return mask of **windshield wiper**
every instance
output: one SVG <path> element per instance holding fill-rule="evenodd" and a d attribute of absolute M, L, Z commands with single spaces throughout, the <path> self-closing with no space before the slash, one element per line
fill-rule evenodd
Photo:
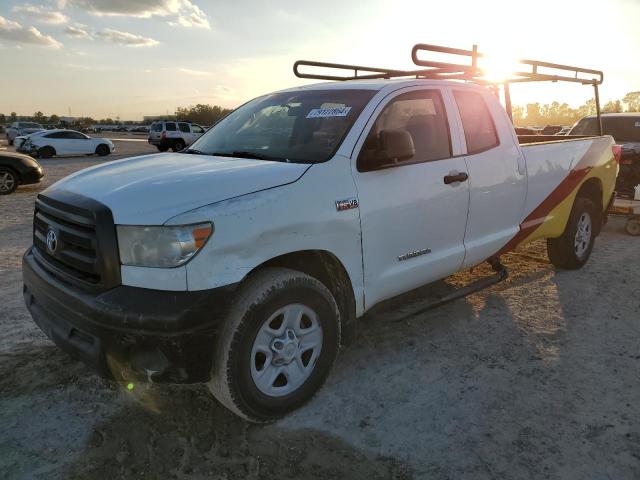
<path fill-rule="evenodd" d="M 183 150 L 179 153 L 191 154 L 202 155 L 206 155 L 205 153 L 199 150 L 195 149 L 189 149 L 191 148 Z"/>
<path fill-rule="evenodd" d="M 261 154 L 256 152 L 244 151 L 233 151 L 231 152 L 215 152 L 211 154 L 215 156 L 230 157 L 244 158 L 251 159 L 265 160 L 278 161 L 286 161 L 288 160 L 277 157 Z"/>

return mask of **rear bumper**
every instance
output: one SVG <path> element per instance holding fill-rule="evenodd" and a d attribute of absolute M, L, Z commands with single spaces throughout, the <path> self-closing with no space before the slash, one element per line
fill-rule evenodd
<path fill-rule="evenodd" d="M 217 327 L 226 310 L 235 286 L 197 292 L 181 292 L 161 291 L 125 286 L 119 286 L 98 294 L 87 293 L 64 283 L 43 269 L 29 249 L 23 259 L 24 300 L 34 320 L 47 336 L 62 349 L 83 361 L 104 377 L 121 381 L 146 380 L 155 382 L 190 383 L 207 381 L 210 377 Z"/>

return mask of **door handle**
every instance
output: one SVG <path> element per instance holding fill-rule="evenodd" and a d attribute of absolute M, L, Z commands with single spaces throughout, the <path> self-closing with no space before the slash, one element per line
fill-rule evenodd
<path fill-rule="evenodd" d="M 468 180 L 468 174 L 464 172 L 459 172 L 461 173 L 452 174 L 444 176 L 444 184 L 448 185 L 452 183 L 459 182 L 463 182 Z"/>

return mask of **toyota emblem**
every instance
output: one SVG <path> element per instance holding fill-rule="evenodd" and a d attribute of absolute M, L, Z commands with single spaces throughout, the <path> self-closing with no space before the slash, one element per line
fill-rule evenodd
<path fill-rule="evenodd" d="M 56 250 L 58 246 L 58 239 L 56 234 L 54 230 L 50 229 L 47 233 L 46 238 L 46 243 L 47 249 L 51 254 L 55 253 Z"/>

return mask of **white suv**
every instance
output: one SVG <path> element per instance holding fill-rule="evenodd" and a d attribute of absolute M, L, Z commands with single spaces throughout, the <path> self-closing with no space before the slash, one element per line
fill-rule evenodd
<path fill-rule="evenodd" d="M 183 121 L 157 121 L 150 126 L 148 142 L 156 146 L 160 152 L 165 152 L 171 148 L 175 152 L 182 150 L 204 134 L 204 128 L 194 123 Z"/>

